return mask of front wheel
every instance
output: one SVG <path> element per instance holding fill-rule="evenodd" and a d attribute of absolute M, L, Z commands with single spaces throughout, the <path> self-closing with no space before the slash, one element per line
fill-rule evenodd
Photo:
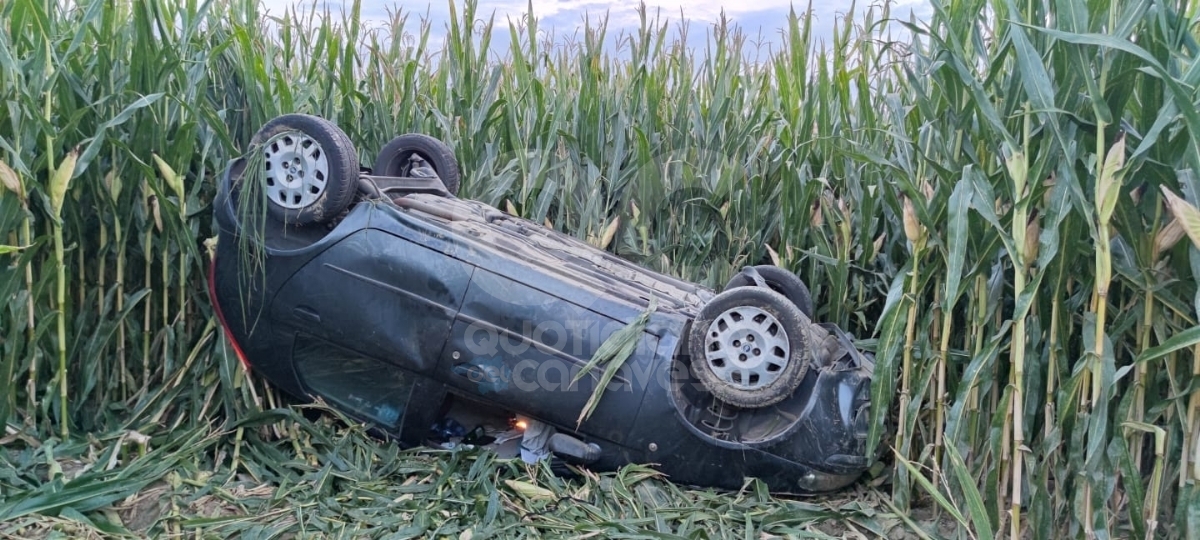
<path fill-rule="evenodd" d="M 703 307 L 692 325 L 689 345 L 693 372 L 702 385 L 720 401 L 742 408 L 761 408 L 780 402 L 793 394 L 806 374 L 810 361 L 807 333 L 809 320 L 798 307 L 780 293 L 761 287 L 739 287 L 719 293 Z"/>
<path fill-rule="evenodd" d="M 268 211 L 272 217 L 286 224 L 299 226 L 326 222 L 336 217 L 350 205 L 356 193 L 359 166 L 356 152 L 345 133 L 333 123 L 315 116 L 300 114 L 287 114 L 272 119 L 253 136 L 250 147 L 258 156 L 252 155 L 248 162 L 260 167 L 261 189 L 268 202 Z M 242 170 L 243 177 L 252 171 Z"/>

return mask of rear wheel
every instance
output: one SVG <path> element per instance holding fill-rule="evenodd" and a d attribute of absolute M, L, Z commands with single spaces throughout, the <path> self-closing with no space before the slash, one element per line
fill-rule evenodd
<path fill-rule="evenodd" d="M 689 343 L 692 369 L 698 380 L 720 401 L 742 408 L 760 408 L 777 403 L 792 395 L 807 372 L 810 359 L 806 330 L 810 320 L 794 304 L 780 293 L 762 287 L 740 287 L 720 293 L 707 303 L 693 322 Z"/>
<path fill-rule="evenodd" d="M 338 216 L 350 205 L 357 191 L 358 163 L 356 152 L 345 133 L 331 122 L 314 116 L 301 114 L 287 114 L 273 119 L 263 126 L 252 138 L 251 151 L 260 153 L 261 158 L 248 161 L 261 167 L 261 189 L 268 202 L 268 211 L 272 217 L 289 225 L 305 225 L 325 222 Z"/>
<path fill-rule="evenodd" d="M 386 144 L 379 154 L 372 169 L 372 173 L 377 176 L 401 177 L 428 176 L 429 168 L 440 179 L 448 192 L 452 195 L 457 195 L 460 186 L 461 176 L 455 156 L 451 148 L 439 139 L 419 133 L 399 135 Z"/>

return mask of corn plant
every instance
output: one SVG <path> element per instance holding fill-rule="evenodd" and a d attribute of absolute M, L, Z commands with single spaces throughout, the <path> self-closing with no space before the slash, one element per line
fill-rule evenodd
<path fill-rule="evenodd" d="M 941 518 L 969 537 L 1157 537 L 1200 531 L 1200 287 L 1200 126 L 1195 5 L 1186 1 L 933 0 L 928 20 L 894 20 L 890 5 L 855 9 L 835 21 L 831 38 L 818 41 L 811 10 L 792 10 L 767 48 L 730 21 L 671 22 L 643 6 L 633 28 L 619 29 L 594 12 L 575 34 L 528 17 L 499 22 L 469 3 L 452 3 L 444 29 L 402 8 L 377 25 L 363 22 L 359 1 L 337 9 L 290 8 L 266 18 L 256 0 L 110 2 L 11 0 L 0 4 L 0 401 L 1 439 L 30 450 L 20 460 L 1 454 L 0 517 L 31 528 L 84 518 L 108 527 L 123 511 L 111 505 L 168 476 L 171 512 L 135 531 L 139 534 L 375 533 L 433 531 L 445 508 L 485 508 L 478 530 L 455 520 L 435 534 L 512 533 L 522 524 L 503 508 L 527 508 L 541 534 L 629 535 L 650 528 L 667 535 L 808 535 L 821 519 L 841 519 L 861 535 L 885 535 L 891 522 L 929 534 Z M 869 446 L 879 465 L 849 503 L 819 505 L 770 498 L 751 482 L 724 511 L 720 495 L 676 488 L 639 467 L 576 486 L 488 458 L 397 453 L 338 423 L 311 423 L 240 367 L 217 331 L 204 289 L 214 184 L 230 159 L 242 156 L 255 129 L 286 111 L 319 114 L 344 127 L 367 165 L 383 142 L 402 132 L 426 132 L 452 145 L 464 172 L 462 194 L 560 230 L 642 265 L 718 289 L 742 266 L 773 262 L 799 274 L 814 292 L 817 319 L 847 328 L 877 358 Z M 364 529 L 287 512 L 281 502 L 232 502 L 242 514 L 190 519 L 192 488 L 230 491 L 237 475 L 247 475 L 330 516 L 353 504 Z M 68 483 L 69 470 L 38 477 L 37 465 L 90 457 L 104 460 Z M 403 507 L 404 521 L 349 486 L 347 478 Z M 563 514 L 540 513 L 561 496 L 588 502 Z M 939 516 L 921 523 L 911 510 L 930 508 Z M 311 481 L 320 499 L 290 488 Z M 698 34 L 707 45 L 689 49 L 685 36 Z"/>

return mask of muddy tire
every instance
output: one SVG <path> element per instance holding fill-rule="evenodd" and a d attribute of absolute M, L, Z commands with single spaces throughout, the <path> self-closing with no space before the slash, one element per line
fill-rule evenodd
<path fill-rule="evenodd" d="M 775 404 L 792 395 L 806 374 L 811 360 L 807 340 L 809 319 L 792 301 L 776 291 L 761 287 L 737 287 L 718 294 L 706 304 L 693 322 L 689 342 L 692 371 L 701 384 L 720 401 L 742 408 L 760 408 Z"/>
<path fill-rule="evenodd" d="M 774 265 L 759 265 L 752 268 L 757 271 L 769 288 L 784 295 L 804 313 L 809 319 L 813 319 L 814 307 L 810 291 L 804 282 L 792 272 Z M 756 286 L 755 281 L 744 271 L 735 275 L 726 285 L 724 290 L 729 290 L 737 287 Z"/>
<path fill-rule="evenodd" d="M 396 177 L 409 176 L 410 159 L 414 156 L 418 156 L 430 166 L 441 180 L 448 193 L 457 196 L 461 181 L 461 174 L 453 150 L 439 139 L 419 133 L 411 133 L 398 136 L 385 145 L 377 157 L 372 171 L 372 175 Z"/>
<path fill-rule="evenodd" d="M 253 136 L 250 147 L 252 152 L 260 152 L 262 159 L 252 161 L 263 165 L 261 190 L 268 202 L 268 212 L 275 219 L 288 225 L 301 226 L 329 221 L 340 215 L 352 203 L 357 191 L 359 168 L 357 154 L 347 135 L 333 123 L 315 116 L 300 114 L 287 114 L 272 119 Z"/>

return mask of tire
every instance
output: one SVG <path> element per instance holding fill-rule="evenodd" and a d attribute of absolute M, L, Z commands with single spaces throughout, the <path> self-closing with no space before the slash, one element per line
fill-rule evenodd
<path fill-rule="evenodd" d="M 692 324 L 689 343 L 692 371 L 701 384 L 719 400 L 740 408 L 760 408 L 775 404 L 791 396 L 806 374 L 811 360 L 807 341 L 809 320 L 788 298 L 768 288 L 754 287 L 739 287 L 719 293 L 704 306 Z"/>
<path fill-rule="evenodd" d="M 356 152 L 345 133 L 333 123 L 315 116 L 300 114 L 287 114 L 272 119 L 253 136 L 250 147 L 261 154 L 263 169 L 261 190 L 269 203 L 267 207 L 271 216 L 287 225 L 301 226 L 326 222 L 338 216 L 353 202 L 357 189 L 359 166 Z"/>
<path fill-rule="evenodd" d="M 411 133 L 398 136 L 386 144 L 380 152 L 372 169 L 372 173 L 377 176 L 399 177 L 408 175 L 409 160 L 414 154 L 425 160 L 435 171 L 448 192 L 457 197 L 461 181 L 461 174 L 454 154 L 451 148 L 439 139 L 423 134 Z"/>
<path fill-rule="evenodd" d="M 809 289 L 803 281 L 793 273 L 775 265 L 759 265 L 753 267 L 771 289 L 782 294 L 800 309 L 802 313 L 812 320 L 814 307 Z M 724 290 L 756 285 L 755 281 L 743 271 L 735 275 L 726 285 Z"/>

